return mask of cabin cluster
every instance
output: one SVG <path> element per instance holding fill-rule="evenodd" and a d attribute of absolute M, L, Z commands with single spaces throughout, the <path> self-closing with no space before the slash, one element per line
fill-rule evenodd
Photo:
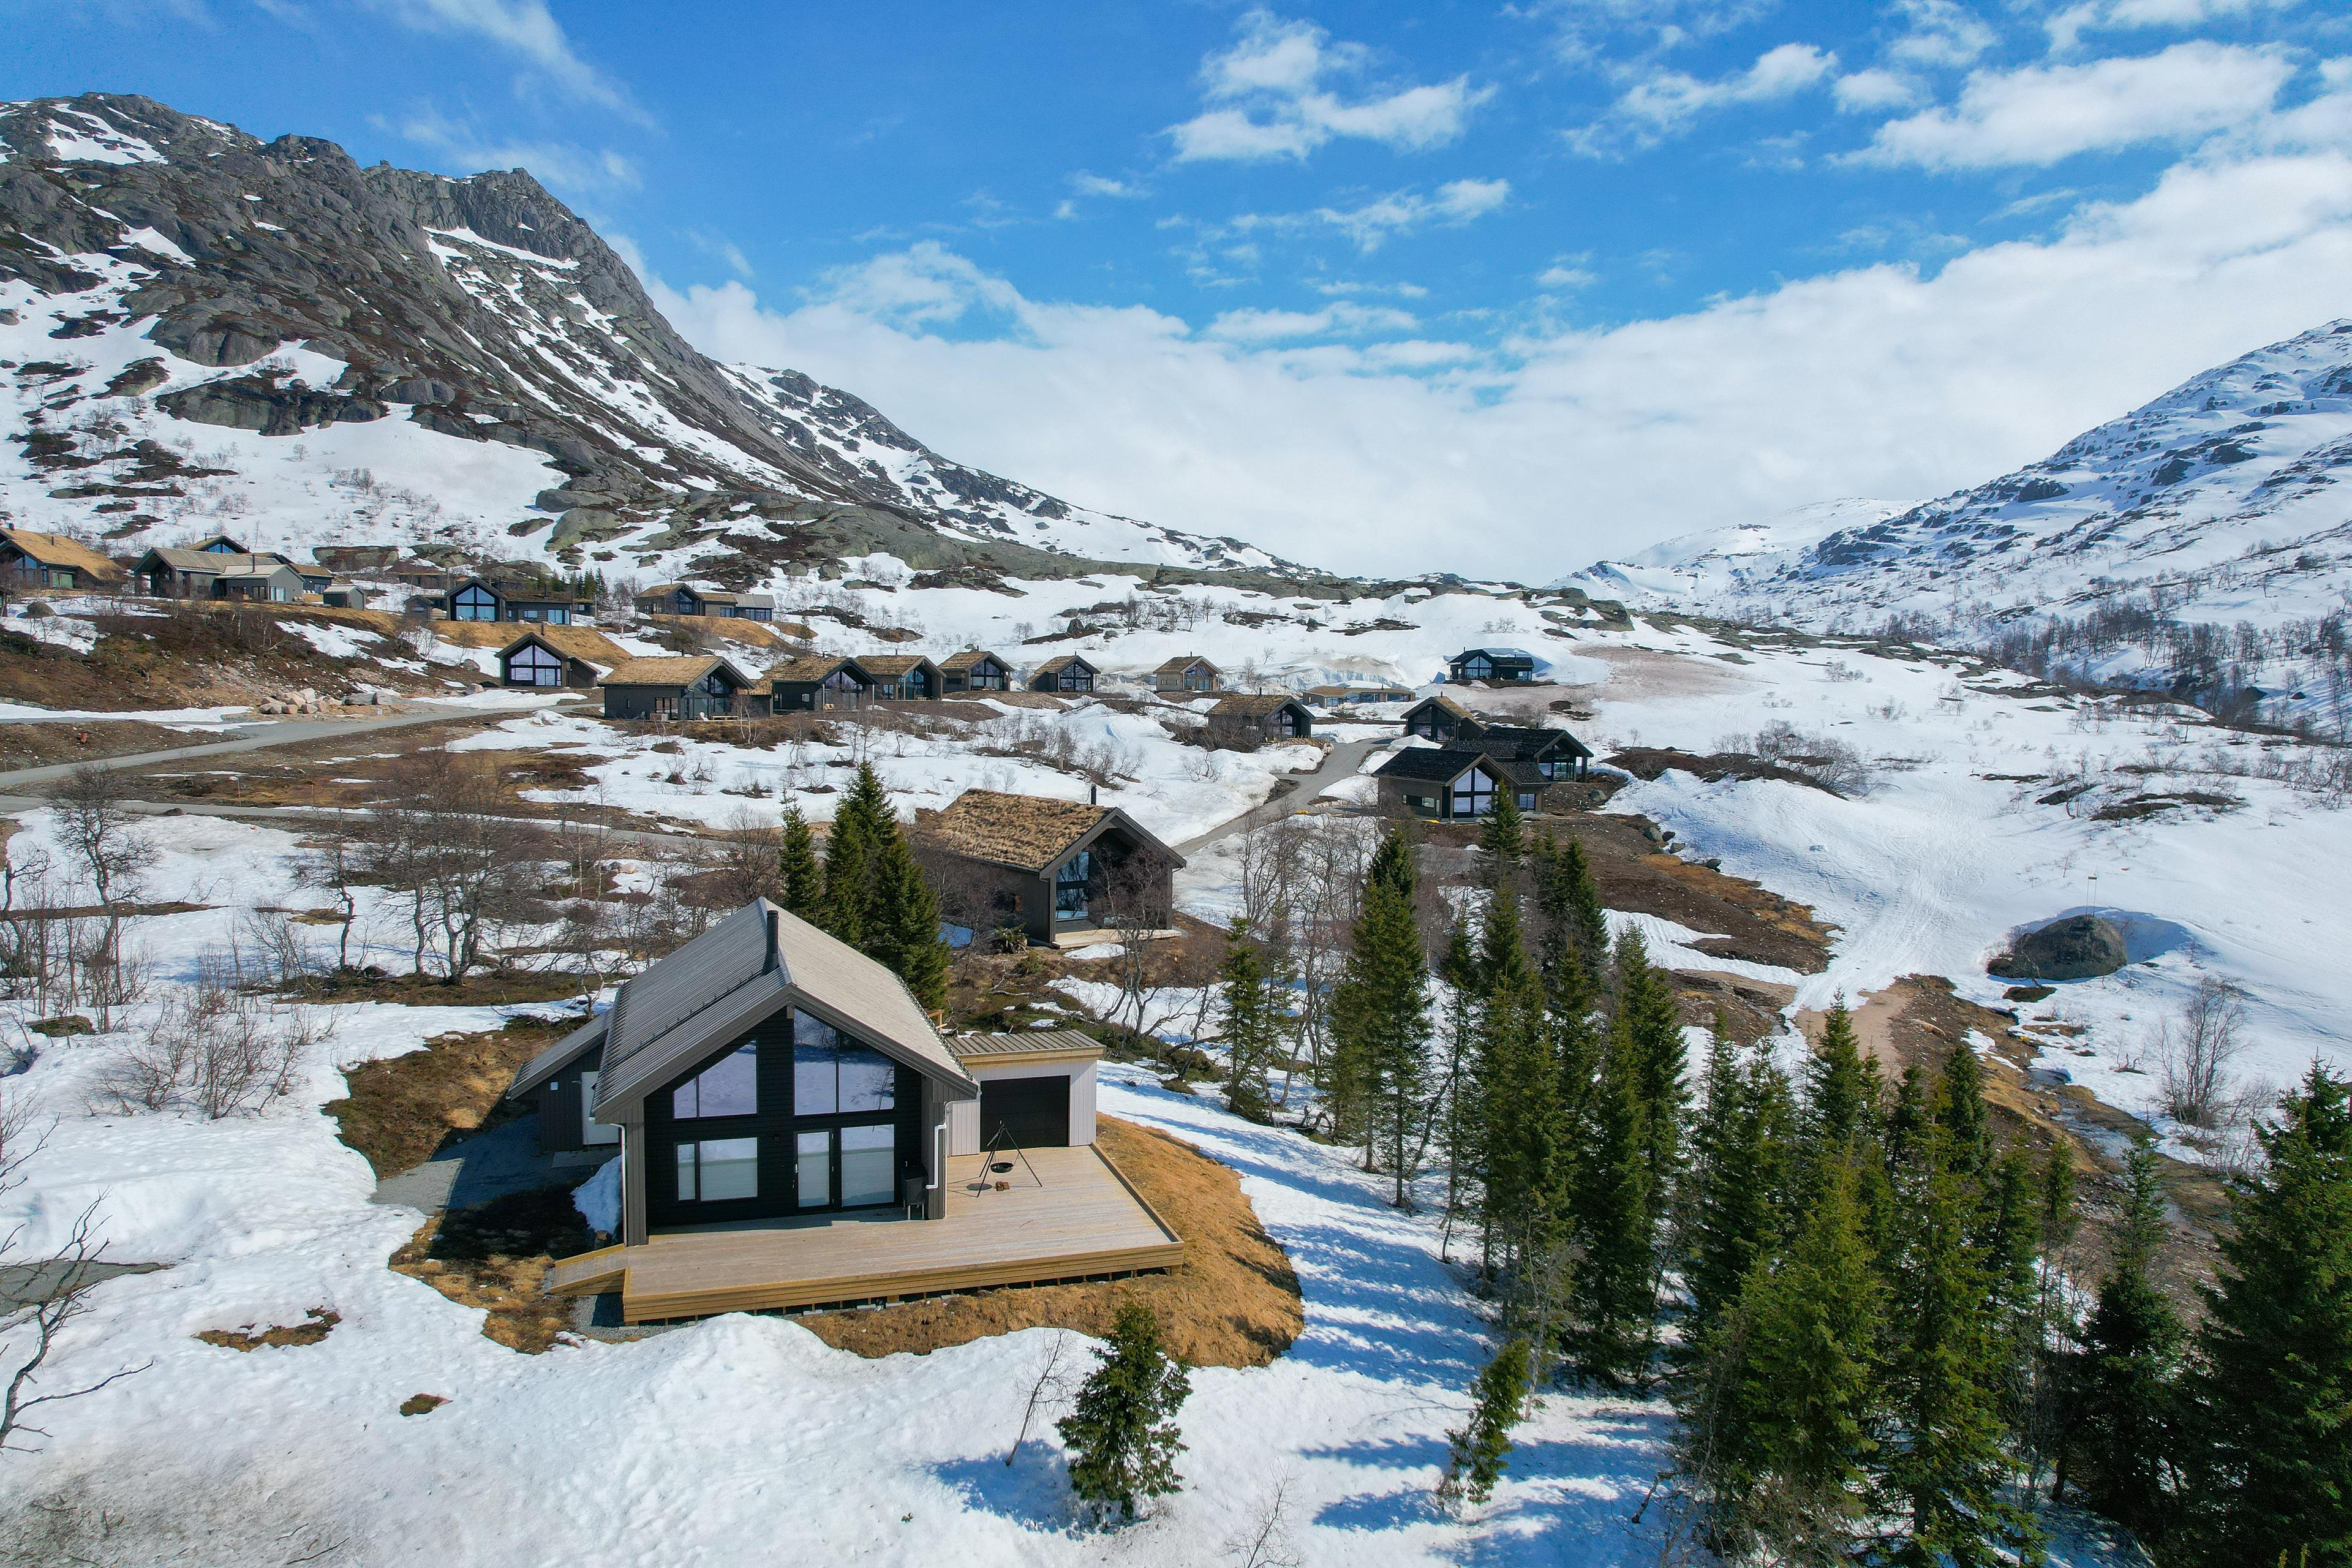
<path fill-rule="evenodd" d="M 1409 745 L 1387 760 L 1377 772 L 1380 805 L 1390 813 L 1443 821 L 1477 818 L 1493 811 L 1498 799 L 1507 795 L 1522 813 L 1546 810 L 1549 793 L 1558 784 L 1587 778 L 1592 752 L 1581 741 L 1564 730 L 1497 724 L 1480 718 L 1442 694 L 1410 708 L 1402 721 L 1405 735 L 1424 744 Z"/>
<path fill-rule="evenodd" d="M 366 591 L 338 577 L 334 569 L 323 563 L 302 563 L 280 552 L 253 551 L 231 535 L 216 534 L 186 547 L 152 547 L 131 562 L 118 560 L 67 536 L 18 528 L 0 528 L 0 589 L 14 593 L 68 592 L 131 593 L 168 598 L 323 604 L 345 607 L 365 607 Z"/>

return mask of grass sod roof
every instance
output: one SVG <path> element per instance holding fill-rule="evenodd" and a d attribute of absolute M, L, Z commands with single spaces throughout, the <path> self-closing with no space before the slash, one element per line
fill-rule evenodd
<path fill-rule="evenodd" d="M 1040 873 L 1115 814 L 1112 808 L 1060 799 L 970 788 L 924 825 L 921 831 L 941 847 L 965 856 Z"/>
<path fill-rule="evenodd" d="M 0 528 L 0 537 L 14 544 L 28 557 L 45 566 L 73 568 L 110 581 L 123 574 L 120 564 L 92 547 L 64 536 L 19 528 Z"/>
<path fill-rule="evenodd" d="M 599 684 L 609 686 L 688 687 L 716 669 L 724 668 L 739 689 L 752 686 L 752 680 L 728 659 L 716 656 L 680 656 L 675 657 L 625 658 L 611 668 Z"/>
<path fill-rule="evenodd" d="M 1213 673 L 1222 673 L 1220 668 L 1204 657 L 1194 655 L 1186 655 L 1171 658 L 1156 668 L 1154 674 L 1171 674 L 1184 672 L 1195 668 L 1203 668 Z"/>
<path fill-rule="evenodd" d="M 936 661 L 938 668 L 943 671 L 970 669 L 984 660 L 993 661 L 1001 668 L 1010 669 L 1010 664 L 1001 657 L 984 649 L 968 648 L 949 655 Z"/>
<path fill-rule="evenodd" d="M 613 668 L 628 661 L 626 656 L 600 633 L 588 628 L 562 626 L 534 626 L 499 648 L 499 658 L 506 658 L 526 642 L 535 641 L 567 658 L 601 667 Z"/>
<path fill-rule="evenodd" d="M 869 655 L 859 657 L 856 662 L 870 675 L 878 679 L 902 676 L 925 665 L 930 665 L 935 671 L 939 667 L 926 657 L 919 655 Z"/>
<path fill-rule="evenodd" d="M 1033 674 L 1036 676 L 1056 673 L 1065 668 L 1074 666 L 1081 666 L 1092 672 L 1100 674 L 1099 668 L 1078 654 L 1071 653 L 1055 657 L 1036 666 Z"/>
<path fill-rule="evenodd" d="M 872 672 L 862 660 L 845 656 L 826 655 L 799 655 L 770 667 L 766 678 L 771 684 L 792 682 L 819 682 L 845 667 L 855 672 L 864 684 L 872 684 Z"/>
<path fill-rule="evenodd" d="M 1434 707 L 1457 718 L 1475 721 L 1475 717 L 1470 711 L 1446 695 L 1437 694 L 1424 699 L 1409 708 L 1402 718 L 1408 722 L 1424 709 Z"/>

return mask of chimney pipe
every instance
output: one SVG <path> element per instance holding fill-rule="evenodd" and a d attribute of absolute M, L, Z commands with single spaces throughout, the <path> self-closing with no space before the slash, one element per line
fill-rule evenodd
<path fill-rule="evenodd" d="M 1089 790 L 1089 805 L 1098 805 L 1098 786 L 1090 784 Z"/>

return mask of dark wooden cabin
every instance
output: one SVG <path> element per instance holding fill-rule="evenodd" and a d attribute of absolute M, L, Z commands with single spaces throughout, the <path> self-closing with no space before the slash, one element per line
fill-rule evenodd
<path fill-rule="evenodd" d="M 936 700 L 942 694 L 941 675 L 938 667 L 928 658 L 918 655 L 862 655 L 856 662 L 873 679 L 873 695 L 877 700 Z"/>
<path fill-rule="evenodd" d="M 949 694 L 979 691 L 1000 691 L 1011 689 L 1013 682 L 1013 668 L 999 657 L 982 649 L 965 649 L 938 661 L 943 692 Z"/>
<path fill-rule="evenodd" d="M 1532 763 L 1507 757 L 1496 757 L 1481 749 L 1413 747 L 1395 754 L 1376 771 L 1381 808 L 1388 813 L 1442 821 L 1466 820 L 1488 816 L 1500 794 L 1510 794 L 1523 812 L 1540 811 L 1549 784 Z"/>
<path fill-rule="evenodd" d="M 1297 699 L 1280 695 L 1248 696 L 1234 695 L 1223 697 L 1212 707 L 1206 717 L 1207 736 L 1214 745 L 1226 749 L 1250 751 L 1272 741 L 1309 738 L 1313 732 L 1313 712 Z"/>
<path fill-rule="evenodd" d="M 1467 648 L 1449 660 L 1449 679 L 1460 683 L 1525 683 L 1536 679 L 1537 661 L 1532 654 L 1521 648 L 1499 647 Z"/>
<path fill-rule="evenodd" d="M 725 658 L 711 655 L 625 659 L 598 682 L 604 693 L 604 717 L 617 720 L 698 720 L 740 716 L 753 710 L 756 683 Z"/>
<path fill-rule="evenodd" d="M 981 1092 L 898 977 L 879 963 L 763 900 L 755 899 L 623 985 L 612 1007 L 523 1066 L 506 1096 L 538 1104 L 541 1149 L 562 1152 L 618 1139 L 623 1162 L 620 1242 L 640 1246 L 657 1231 L 803 1215 L 893 1210 L 934 1220 L 946 1214 L 944 1164 L 950 1106 L 977 1100 Z"/>
<path fill-rule="evenodd" d="M 570 643 L 570 637 L 579 635 L 571 628 L 546 627 L 526 633 L 498 653 L 502 683 L 509 687 L 586 689 L 596 686 L 600 677 L 599 668 Z"/>
<path fill-rule="evenodd" d="M 682 583 L 667 583 L 638 591 L 631 602 L 639 614 L 656 616 L 704 616 L 772 622 L 775 612 L 772 595 L 710 589 Z"/>
<path fill-rule="evenodd" d="M 1453 740 L 1465 724 L 1475 731 L 1477 723 L 1474 716 L 1449 697 L 1437 695 L 1424 700 L 1406 710 L 1401 719 L 1405 733 L 1444 742 Z"/>
<path fill-rule="evenodd" d="M 1039 665 L 1032 673 L 1029 683 L 1031 690 L 1059 693 L 1081 693 L 1093 691 L 1099 670 L 1081 656 L 1070 654 L 1052 658 Z"/>
<path fill-rule="evenodd" d="M 1057 936 L 1097 931 L 1134 919 L 1157 930 L 1172 919 L 1172 872 L 1185 864 L 1181 858 L 1116 808 L 1052 798 L 971 789 L 936 815 L 919 818 L 913 833 L 919 847 L 958 901 L 970 905 L 966 917 L 990 928 L 1019 927 L 1035 942 L 1052 945 Z"/>
<path fill-rule="evenodd" d="M 876 680 L 860 661 L 844 656 L 803 655 L 771 667 L 767 677 L 773 713 L 861 709 L 876 697 Z"/>
<path fill-rule="evenodd" d="M 445 595 L 446 618 L 457 621 L 506 622 L 562 626 L 591 616 L 593 605 L 557 584 L 524 580 L 491 580 L 478 576 L 465 579 Z"/>

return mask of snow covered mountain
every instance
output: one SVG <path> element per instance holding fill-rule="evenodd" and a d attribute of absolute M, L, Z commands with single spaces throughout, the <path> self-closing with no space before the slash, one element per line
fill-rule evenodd
<path fill-rule="evenodd" d="M 2352 585 L 2352 495 L 2336 488 L 2352 462 L 2352 319 L 2330 323 L 2206 372 L 2134 412 L 2078 437 L 2047 458 L 1989 482 L 1898 511 L 1839 501 L 1763 524 L 1675 540 L 1627 563 L 1601 563 L 1565 581 L 1745 619 L 1790 620 L 1818 628 L 1874 629 L 1897 615 L 1968 641 L 1987 642 L 2021 627 L 2114 609 L 2125 600 L 2175 625 L 2252 625 L 2265 634 L 2345 610 Z"/>
<path fill-rule="evenodd" d="M 857 398 L 784 369 L 719 365 L 687 344 L 654 307 L 624 261 L 522 170 L 454 178 L 356 163 L 333 143 L 292 135 L 269 143 L 142 98 L 96 95 L 0 105 L 0 508 L 14 524 L 89 536 L 126 550 L 227 528 L 268 548 L 331 542 L 446 544 L 499 555 L 746 582 L 777 566 L 884 548 L 919 569 L 968 565 L 1055 575 L 1094 560 L 1286 574 L 1295 569 L 1255 548 L 1080 509 L 934 454 Z"/>

